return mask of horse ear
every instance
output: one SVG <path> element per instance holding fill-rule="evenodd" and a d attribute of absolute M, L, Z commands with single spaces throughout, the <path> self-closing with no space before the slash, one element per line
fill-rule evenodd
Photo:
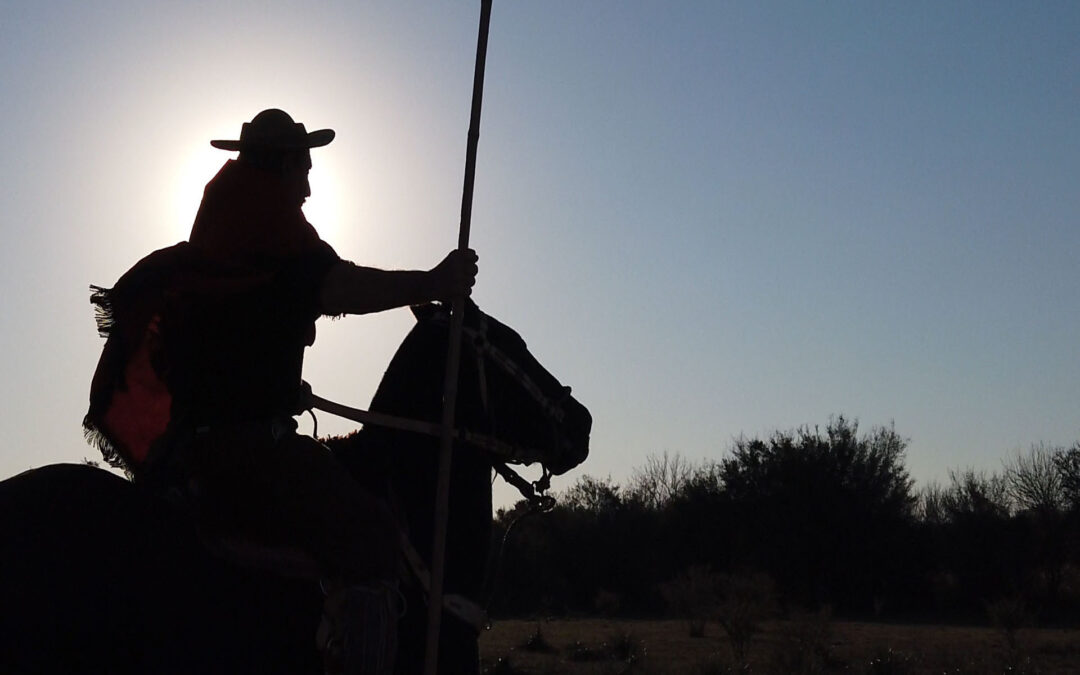
<path fill-rule="evenodd" d="M 418 322 L 428 321 L 437 318 L 442 317 L 445 321 L 449 316 L 450 308 L 448 304 L 434 302 L 418 305 L 414 305 L 410 306 L 411 311 Z M 471 298 L 466 297 L 465 315 L 468 320 L 470 318 L 475 319 L 483 313 Z"/>
<path fill-rule="evenodd" d="M 439 321 L 440 320 L 444 322 L 448 320 L 450 311 L 449 306 L 438 301 L 419 305 L 413 305 L 410 307 L 417 321 L 420 322 Z"/>
<path fill-rule="evenodd" d="M 417 322 L 421 322 L 426 320 L 430 320 L 437 310 L 436 306 L 432 303 L 425 303 L 427 304 L 413 305 L 410 308 Z"/>

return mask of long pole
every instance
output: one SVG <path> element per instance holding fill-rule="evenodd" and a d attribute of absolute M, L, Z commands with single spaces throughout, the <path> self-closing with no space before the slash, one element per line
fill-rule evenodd
<path fill-rule="evenodd" d="M 435 528 L 432 549 L 431 582 L 429 598 L 427 634 L 424 675 L 437 675 L 438 651 L 442 611 L 443 585 L 453 437 L 460 356 L 460 347 L 465 307 L 465 296 L 453 298 L 449 342 L 445 376 L 441 444 L 434 519 Z M 481 10 L 466 161 L 458 245 L 458 249 L 468 249 L 469 243 L 474 183 L 489 25 L 492 0 L 481 0 Z"/>

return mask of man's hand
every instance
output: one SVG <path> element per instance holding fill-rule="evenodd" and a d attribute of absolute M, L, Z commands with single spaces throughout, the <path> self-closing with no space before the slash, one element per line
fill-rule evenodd
<path fill-rule="evenodd" d="M 443 261 L 430 271 L 436 288 L 438 289 L 436 293 L 440 299 L 450 299 L 460 296 L 469 296 L 474 285 L 478 269 L 478 257 L 473 249 L 457 249 L 450 252 Z"/>

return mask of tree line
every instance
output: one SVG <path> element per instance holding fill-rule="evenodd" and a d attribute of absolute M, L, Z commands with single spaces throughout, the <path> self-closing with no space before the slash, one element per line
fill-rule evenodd
<path fill-rule="evenodd" d="M 907 441 L 891 425 L 860 434 L 858 422 L 838 415 L 824 426 L 776 432 L 766 438 L 740 438 L 722 459 L 694 464 L 677 455 L 650 456 L 625 485 L 586 475 L 560 494 L 553 511 L 533 515 L 524 501 L 497 512 L 494 545 L 500 560 L 492 610 L 495 615 L 580 614 L 651 616 L 687 611 L 686 600 L 722 589 L 758 589 L 761 604 L 776 605 L 777 611 L 827 608 L 837 615 L 866 618 L 917 620 L 981 620 L 1008 611 L 1012 620 L 1067 621 L 1080 610 L 1080 441 L 1070 447 L 1036 445 L 1003 463 L 1001 472 L 950 471 L 946 482 L 916 488 L 904 464 Z"/>

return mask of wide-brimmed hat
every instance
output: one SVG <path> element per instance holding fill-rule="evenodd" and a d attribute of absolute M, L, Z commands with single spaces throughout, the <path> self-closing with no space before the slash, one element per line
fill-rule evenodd
<path fill-rule="evenodd" d="M 211 140 L 211 145 L 216 148 L 231 151 L 260 150 L 272 150 L 287 151 L 308 149 L 327 145 L 335 138 L 335 132 L 330 129 L 323 129 L 307 133 L 304 124 L 295 122 L 290 115 L 279 109 L 268 109 L 259 113 L 248 123 L 243 123 L 239 140 Z"/>

